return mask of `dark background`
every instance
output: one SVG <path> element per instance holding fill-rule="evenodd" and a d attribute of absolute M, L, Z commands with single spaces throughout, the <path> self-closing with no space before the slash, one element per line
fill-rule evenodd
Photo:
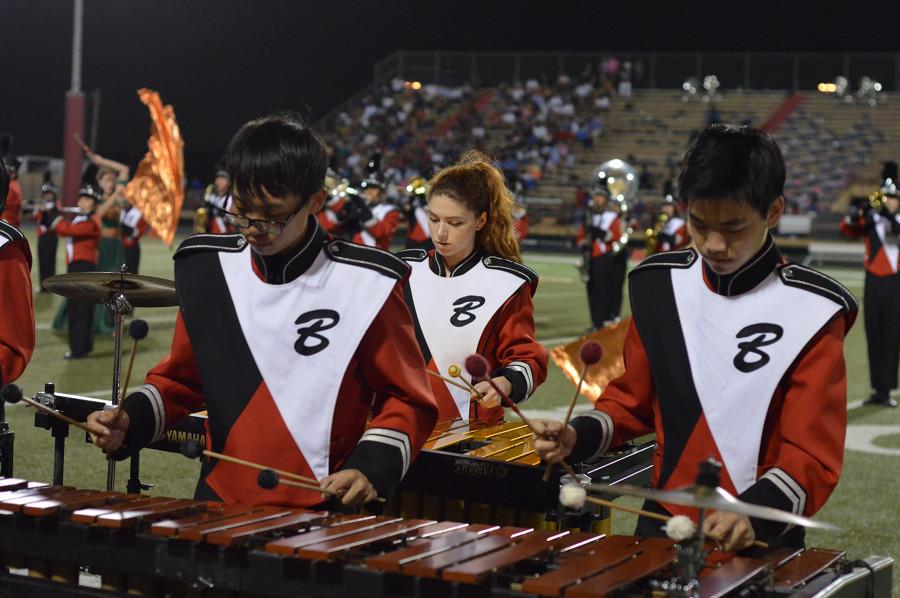
<path fill-rule="evenodd" d="M 165 103 L 173 104 L 184 136 L 188 175 L 206 180 L 230 135 L 247 119 L 275 110 L 299 110 L 314 119 L 371 82 L 374 63 L 396 50 L 623 50 L 900 52 L 900 2 L 862 3 L 842 2 L 832 9 L 824 2 L 733 2 L 705 3 L 626 1 L 467 2 L 422 0 L 415 2 L 320 0 L 85 0 L 82 89 L 88 97 L 87 128 L 90 132 L 90 91 L 103 90 L 96 151 L 134 166 L 145 151 L 149 119 L 135 92 L 142 86 L 159 91 Z M 0 130 L 14 133 L 18 154 L 62 155 L 64 94 L 69 87 L 71 62 L 72 1 L 66 0 L 0 0 Z"/>

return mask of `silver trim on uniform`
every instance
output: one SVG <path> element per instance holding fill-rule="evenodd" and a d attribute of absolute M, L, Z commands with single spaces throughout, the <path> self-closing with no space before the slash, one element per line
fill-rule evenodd
<path fill-rule="evenodd" d="M 513 361 L 505 367 L 521 372 L 525 378 L 526 384 L 526 390 L 525 399 L 531 396 L 534 390 L 533 374 L 530 366 L 527 362 L 521 361 Z"/>
<path fill-rule="evenodd" d="M 411 446 L 408 434 L 396 430 L 385 428 L 370 428 L 364 433 L 359 442 L 367 441 L 378 442 L 398 449 L 401 455 L 403 476 L 405 476 L 411 461 Z"/>
<path fill-rule="evenodd" d="M 788 499 L 792 504 L 792 513 L 799 515 L 803 515 L 807 498 L 807 493 L 790 475 L 780 468 L 771 468 L 760 479 L 766 479 L 773 483 Z"/>
<path fill-rule="evenodd" d="M 146 397 L 153 411 L 155 421 L 154 434 L 151 441 L 151 444 L 160 440 L 165 435 L 165 404 L 158 389 L 154 385 L 146 384 L 135 389 L 135 392 L 140 392 Z"/>
<path fill-rule="evenodd" d="M 587 460 L 591 460 L 607 452 L 611 446 L 614 433 L 614 423 L 611 417 L 605 412 L 594 409 L 583 414 L 581 416 L 594 418 L 601 424 L 602 430 L 602 437 L 597 451 Z"/>

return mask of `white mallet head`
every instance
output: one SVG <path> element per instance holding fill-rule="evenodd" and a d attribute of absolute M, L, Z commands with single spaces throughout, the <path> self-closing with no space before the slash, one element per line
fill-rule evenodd
<path fill-rule="evenodd" d="M 565 507 L 576 510 L 580 509 L 585 505 L 587 493 L 585 488 L 576 484 L 564 484 L 560 489 L 559 502 Z"/>
<path fill-rule="evenodd" d="M 664 527 L 667 536 L 671 539 L 678 541 L 686 540 L 694 536 L 696 529 L 694 523 L 689 517 L 682 515 L 677 515 L 668 519 Z"/>

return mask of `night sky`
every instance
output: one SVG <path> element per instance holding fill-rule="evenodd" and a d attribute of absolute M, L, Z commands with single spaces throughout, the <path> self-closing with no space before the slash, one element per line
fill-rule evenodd
<path fill-rule="evenodd" d="M 231 134 L 246 120 L 274 110 L 300 110 L 315 119 L 371 81 L 374 63 L 396 50 L 678 50 L 855 51 L 900 52 L 900 2 L 843 3 L 840 10 L 829 12 L 825 3 L 755 2 L 683 3 L 660 1 L 568 2 L 559 0 L 504 2 L 337 0 L 85 0 L 83 91 L 102 90 L 97 152 L 134 166 L 144 153 L 149 119 L 135 92 L 140 86 L 158 90 L 165 102 L 173 104 L 185 139 L 188 174 L 205 180 Z M 0 0 L 0 131 L 14 132 L 17 152 L 61 156 L 64 95 L 69 87 L 72 7 L 71 0 Z M 90 132 L 90 101 L 87 128 Z"/>

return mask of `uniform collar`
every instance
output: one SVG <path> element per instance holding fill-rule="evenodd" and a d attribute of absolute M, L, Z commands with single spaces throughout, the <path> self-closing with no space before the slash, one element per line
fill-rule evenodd
<path fill-rule="evenodd" d="M 450 272 L 450 277 L 459 276 L 464 274 L 473 268 L 477 264 L 481 257 L 481 252 L 476 248 Z M 435 250 L 431 250 L 429 257 L 429 266 L 432 272 L 440 276 L 445 276 L 448 269 L 444 260 Z"/>
<path fill-rule="evenodd" d="M 271 256 L 264 256 L 251 249 L 254 270 L 261 279 L 270 284 L 283 284 L 294 280 L 305 273 L 309 269 L 322 247 L 328 240 L 328 236 L 320 227 L 315 217 L 309 216 L 307 232 L 303 240 L 296 249 L 288 253 L 284 253 Z"/>
<path fill-rule="evenodd" d="M 725 275 L 717 274 L 704 259 L 703 268 L 704 279 L 709 289 L 720 295 L 727 296 L 734 296 L 743 294 L 755 288 L 781 263 L 782 259 L 771 234 L 767 234 L 767 238 L 760 250 L 742 266 L 733 273 Z"/>

